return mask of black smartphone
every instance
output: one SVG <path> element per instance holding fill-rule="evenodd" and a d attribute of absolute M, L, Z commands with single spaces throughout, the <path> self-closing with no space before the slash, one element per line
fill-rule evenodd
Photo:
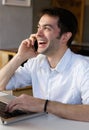
<path fill-rule="evenodd" d="M 38 46 L 37 39 L 34 44 L 34 48 L 36 52 L 38 48 Z"/>

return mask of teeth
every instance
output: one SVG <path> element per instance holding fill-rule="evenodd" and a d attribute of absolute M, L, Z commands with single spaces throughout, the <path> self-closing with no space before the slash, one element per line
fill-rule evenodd
<path fill-rule="evenodd" d="M 43 41 L 39 41 L 39 44 L 45 44 L 47 42 Z"/>
<path fill-rule="evenodd" d="M 38 41 L 42 43 L 42 42 L 46 42 L 44 41 Z"/>

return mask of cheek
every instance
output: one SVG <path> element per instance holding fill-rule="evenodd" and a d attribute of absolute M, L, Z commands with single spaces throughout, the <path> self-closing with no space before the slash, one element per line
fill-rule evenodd
<path fill-rule="evenodd" d="M 57 31 L 54 31 L 50 32 L 44 32 L 44 35 L 47 40 L 50 41 L 57 38 L 58 36 L 59 38 L 59 32 Z"/>
<path fill-rule="evenodd" d="M 53 34 L 47 34 L 45 35 L 48 40 L 49 41 L 55 38 L 55 35 Z"/>

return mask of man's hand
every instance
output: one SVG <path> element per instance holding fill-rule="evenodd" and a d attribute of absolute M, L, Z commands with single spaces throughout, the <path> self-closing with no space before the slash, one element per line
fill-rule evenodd
<path fill-rule="evenodd" d="M 31 34 L 29 38 L 22 41 L 20 47 L 19 45 L 18 53 L 16 53 L 24 59 L 24 61 L 30 58 L 35 57 L 36 57 L 38 53 L 34 50 L 34 44 L 36 40 L 36 34 L 32 34 L 32 36 Z"/>
<path fill-rule="evenodd" d="M 7 105 L 6 110 L 7 111 L 11 112 L 18 109 L 19 110 L 27 111 L 38 112 L 43 112 L 44 110 L 44 106 L 45 100 L 37 98 L 35 98 L 31 96 L 24 94 L 20 95 L 22 96 L 17 97 L 13 100 Z"/>

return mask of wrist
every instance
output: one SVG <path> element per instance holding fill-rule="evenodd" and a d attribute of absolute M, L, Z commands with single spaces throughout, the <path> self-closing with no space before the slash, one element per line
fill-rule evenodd
<path fill-rule="evenodd" d="M 25 58 L 17 53 L 14 58 L 18 61 L 19 64 L 21 64 L 26 61 Z"/>

